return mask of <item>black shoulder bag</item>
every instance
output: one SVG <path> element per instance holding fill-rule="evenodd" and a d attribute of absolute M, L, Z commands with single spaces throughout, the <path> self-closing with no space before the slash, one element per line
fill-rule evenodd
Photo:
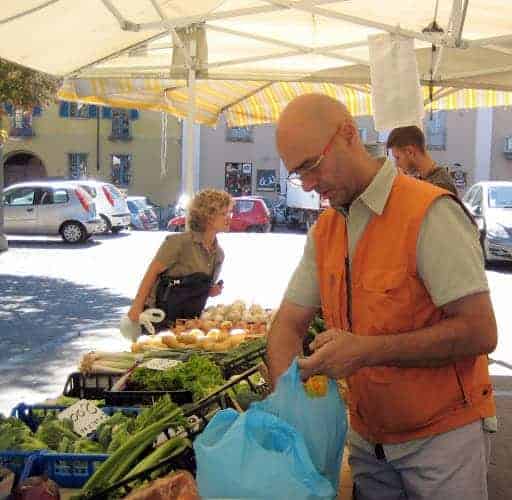
<path fill-rule="evenodd" d="M 172 323 L 177 319 L 188 319 L 200 316 L 208 298 L 209 291 L 212 284 L 212 277 L 204 273 L 198 272 L 181 277 L 172 277 L 164 273 L 159 276 L 156 292 L 156 307 L 164 311 L 166 315 L 164 322 L 166 324 Z"/>

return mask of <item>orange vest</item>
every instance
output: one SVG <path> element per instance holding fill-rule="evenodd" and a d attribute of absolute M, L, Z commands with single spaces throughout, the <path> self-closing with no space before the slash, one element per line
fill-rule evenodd
<path fill-rule="evenodd" d="M 323 313 L 328 327 L 343 329 L 358 335 L 404 334 L 440 322 L 442 312 L 433 303 L 417 272 L 416 261 L 416 250 L 421 224 L 428 209 L 435 199 L 449 192 L 400 174 L 395 179 L 384 212 L 372 217 L 358 243 L 349 269 L 347 237 L 345 218 L 334 209 L 329 209 L 321 215 L 316 225 L 314 235 L 316 247 L 317 265 Z M 440 368 L 405 368 L 381 366 L 361 369 L 348 378 L 350 422 L 354 430 L 371 442 L 388 444 L 408 441 L 446 432 L 485 417 L 495 415 L 495 407 L 489 375 L 487 356 L 471 357 Z"/>

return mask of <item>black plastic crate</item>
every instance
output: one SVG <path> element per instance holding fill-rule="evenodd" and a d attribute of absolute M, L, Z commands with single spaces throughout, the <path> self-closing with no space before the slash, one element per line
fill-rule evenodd
<path fill-rule="evenodd" d="M 159 399 L 165 395 L 169 395 L 172 401 L 178 405 L 184 405 L 193 402 L 193 396 L 192 392 L 187 390 L 167 391 L 124 391 L 106 391 L 104 395 L 105 403 L 108 406 L 145 406 L 154 404 Z"/>
<path fill-rule="evenodd" d="M 258 364 L 265 361 L 266 353 L 266 345 L 257 344 L 252 351 L 244 353 L 237 357 L 231 358 L 227 355 L 215 361 L 222 370 L 224 378 L 228 379 L 233 376 L 241 374 Z"/>
<path fill-rule="evenodd" d="M 73 397 L 81 399 L 95 399 L 99 400 L 105 398 L 105 392 L 110 390 L 117 381 L 121 378 L 121 374 L 102 373 L 86 374 L 78 372 L 74 372 L 69 375 L 63 391 L 63 396 Z"/>
<path fill-rule="evenodd" d="M 228 408 L 232 408 L 238 411 L 241 410 L 233 400 L 230 394 L 231 389 L 236 394 L 236 387 L 241 383 L 247 383 L 253 392 L 260 394 L 263 397 L 270 393 L 270 387 L 266 384 L 258 385 L 251 381 L 250 377 L 259 372 L 259 366 L 254 366 L 241 374 L 233 377 L 224 385 L 214 392 L 202 399 L 190 405 L 184 406 L 183 411 L 188 420 L 187 433 L 189 438 L 193 440 L 204 428 L 215 414 L 219 411 Z"/>

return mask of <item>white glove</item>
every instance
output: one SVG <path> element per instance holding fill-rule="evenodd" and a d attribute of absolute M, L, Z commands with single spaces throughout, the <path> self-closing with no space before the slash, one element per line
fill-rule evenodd
<path fill-rule="evenodd" d="M 154 335 L 155 333 L 155 329 L 152 323 L 156 323 L 162 321 L 165 317 L 165 313 L 159 309 L 147 309 L 140 314 L 138 323 L 133 321 L 126 315 L 121 318 L 120 327 L 121 334 L 129 341 L 134 342 L 142 335 L 142 330 L 141 325 L 143 325 L 149 334 Z"/>
<path fill-rule="evenodd" d="M 148 309 L 142 312 L 139 316 L 139 324 L 144 326 L 147 331 L 150 335 L 154 335 L 156 333 L 154 328 L 153 323 L 158 323 L 162 321 L 165 317 L 165 312 L 159 309 L 154 308 L 152 309 Z"/>
<path fill-rule="evenodd" d="M 121 319 L 119 328 L 121 333 L 125 338 L 131 342 L 136 342 L 137 338 L 142 335 L 142 330 L 140 324 L 131 320 L 126 314 Z"/>

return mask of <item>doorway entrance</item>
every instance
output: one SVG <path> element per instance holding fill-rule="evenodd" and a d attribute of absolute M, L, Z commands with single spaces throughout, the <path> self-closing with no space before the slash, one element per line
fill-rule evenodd
<path fill-rule="evenodd" d="M 35 154 L 28 152 L 13 152 L 7 156 L 4 162 L 4 188 L 15 183 L 29 181 L 39 179 L 47 178 L 47 172 L 45 167 L 41 160 Z"/>

